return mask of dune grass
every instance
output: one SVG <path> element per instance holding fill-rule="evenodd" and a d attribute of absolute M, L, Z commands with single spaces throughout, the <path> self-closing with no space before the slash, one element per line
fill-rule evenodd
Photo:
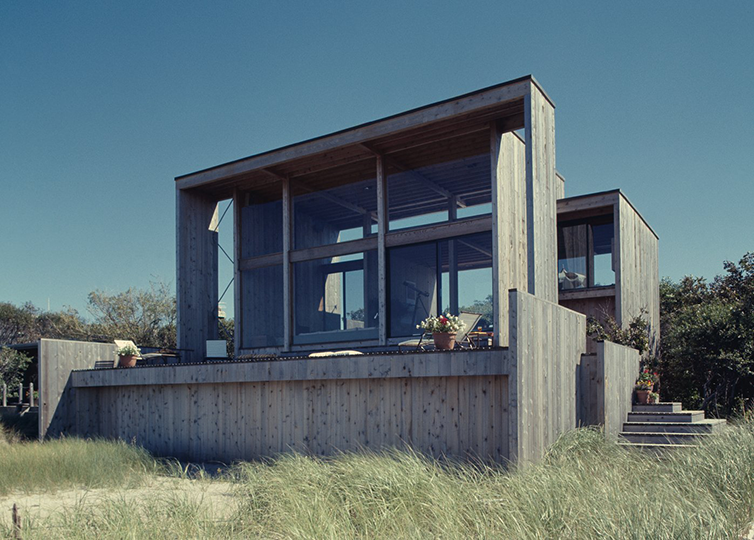
<path fill-rule="evenodd" d="M 237 463 L 225 476 L 209 482 L 233 482 L 232 510 L 228 504 L 224 513 L 176 493 L 172 498 L 158 497 L 127 501 L 117 489 L 110 500 L 95 507 L 79 505 L 47 520 L 27 523 L 24 538 L 120 538 L 125 537 L 148 538 L 203 537 L 222 538 L 264 537 L 269 538 L 601 538 L 614 539 L 737 538 L 754 517 L 754 421 L 741 422 L 706 440 L 700 448 L 676 450 L 658 457 L 620 447 L 595 430 L 578 430 L 562 436 L 540 463 L 514 470 L 476 465 L 442 463 L 406 452 L 345 454 L 328 460 L 288 454 L 270 462 Z M 144 453 L 134 449 L 133 468 L 138 474 L 155 470 Z M 107 444 L 122 452 L 125 445 L 76 441 L 107 454 Z M 0 464 L 4 461 L 6 447 L 0 447 Z"/>
<path fill-rule="evenodd" d="M 146 476 L 159 473 L 162 466 L 143 449 L 121 442 L 67 438 L 48 441 L 43 443 L 20 441 L 16 435 L 8 437 L 6 429 L 5 440 L 12 439 L 10 443 L 0 443 L 0 495 L 6 495 L 11 492 L 51 491 L 75 487 L 117 487 L 140 483 Z"/>

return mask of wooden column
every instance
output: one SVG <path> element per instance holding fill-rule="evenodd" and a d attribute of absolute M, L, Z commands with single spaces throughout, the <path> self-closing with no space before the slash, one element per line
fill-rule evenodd
<path fill-rule="evenodd" d="M 526 197 L 525 172 L 525 154 L 523 141 L 512 132 L 503 132 L 499 126 L 492 124 L 490 133 L 492 184 L 493 300 L 494 345 L 499 346 L 509 346 L 509 289 L 527 290 L 528 260 Z"/>
<path fill-rule="evenodd" d="M 449 308 L 451 313 L 455 315 L 459 315 L 458 280 L 457 240 L 452 239 L 448 241 L 449 279 Z M 457 221 L 457 212 L 458 200 L 456 196 L 449 198 L 448 203 L 449 221 Z M 443 306 L 438 306 L 438 313 L 439 313 Z M 441 282 L 438 284 L 441 286 Z"/>
<path fill-rule="evenodd" d="M 386 233 L 388 229 L 387 184 L 387 176 L 383 157 L 378 156 L 376 166 L 378 221 L 378 287 L 379 309 L 378 313 L 379 325 L 379 345 L 387 345 L 387 284 Z"/>
<path fill-rule="evenodd" d="M 284 351 L 290 351 L 293 337 L 293 318 L 292 269 L 290 255 L 292 244 L 293 219 L 291 187 L 289 178 L 282 178 L 283 200 L 283 273 L 283 311 L 284 315 L 283 324 Z"/>
<path fill-rule="evenodd" d="M 176 263 L 177 271 L 177 340 L 179 348 L 192 350 L 192 361 L 203 361 L 206 355 L 206 340 L 218 338 L 218 262 L 217 233 L 210 230 L 209 226 L 217 201 L 199 192 L 177 189 L 177 259 Z"/>
<path fill-rule="evenodd" d="M 243 340 L 243 297 L 242 274 L 240 270 L 240 261 L 242 258 L 242 232 L 241 215 L 245 200 L 239 189 L 235 188 L 233 192 L 233 218 L 234 236 L 233 235 L 234 246 L 234 353 L 237 358 L 240 354 Z"/>
<path fill-rule="evenodd" d="M 558 299 L 557 282 L 557 260 L 556 205 L 558 190 L 555 167 L 554 106 L 534 83 L 530 81 L 530 92 L 524 98 L 526 159 L 527 220 L 528 254 L 528 293 L 557 304 Z"/>

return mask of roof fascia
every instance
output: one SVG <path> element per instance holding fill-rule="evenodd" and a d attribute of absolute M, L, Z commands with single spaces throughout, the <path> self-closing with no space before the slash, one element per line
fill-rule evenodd
<path fill-rule="evenodd" d="M 532 82 L 539 87 L 530 75 L 525 77 L 408 111 L 326 135 L 245 158 L 183 176 L 176 177 L 176 188 L 181 189 L 192 189 L 220 180 L 229 178 L 296 159 L 314 155 L 348 145 L 364 143 L 376 138 L 399 133 L 409 129 L 447 119 L 521 98 L 530 93 Z"/>

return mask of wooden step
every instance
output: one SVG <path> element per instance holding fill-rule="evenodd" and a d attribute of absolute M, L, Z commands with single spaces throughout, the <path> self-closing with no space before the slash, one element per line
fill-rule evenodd
<path fill-rule="evenodd" d="M 620 442 L 619 445 L 625 448 L 632 448 L 650 452 L 656 454 L 661 454 L 670 450 L 674 450 L 684 448 L 688 449 L 697 447 L 696 445 L 680 444 L 663 444 L 641 443 Z"/>
<path fill-rule="evenodd" d="M 698 422 L 704 420 L 704 411 L 684 411 L 680 412 L 628 412 L 628 422 L 670 422 L 685 423 Z"/>
<path fill-rule="evenodd" d="M 657 432 L 624 432 L 620 433 L 621 438 L 626 442 L 637 444 L 667 444 L 694 445 L 698 443 L 701 438 L 709 436 L 709 433 L 701 433 L 697 432 L 693 433 Z"/>
<path fill-rule="evenodd" d="M 623 431 L 636 433 L 643 432 L 697 433 L 711 433 L 719 429 L 725 425 L 726 421 L 717 419 L 706 419 L 696 422 L 640 422 L 630 421 L 623 424 Z"/>
<path fill-rule="evenodd" d="M 669 412 L 673 413 L 682 411 L 682 404 L 679 402 L 660 402 L 660 403 L 641 405 L 637 404 L 632 407 L 632 412 Z"/>

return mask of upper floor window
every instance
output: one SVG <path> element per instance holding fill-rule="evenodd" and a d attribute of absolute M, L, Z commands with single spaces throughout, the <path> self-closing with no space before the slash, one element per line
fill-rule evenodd
<path fill-rule="evenodd" d="M 559 290 L 569 290 L 596 287 L 610 286 L 615 284 L 614 257 L 614 228 L 612 216 L 602 217 L 569 222 L 558 225 L 558 278 Z"/>

